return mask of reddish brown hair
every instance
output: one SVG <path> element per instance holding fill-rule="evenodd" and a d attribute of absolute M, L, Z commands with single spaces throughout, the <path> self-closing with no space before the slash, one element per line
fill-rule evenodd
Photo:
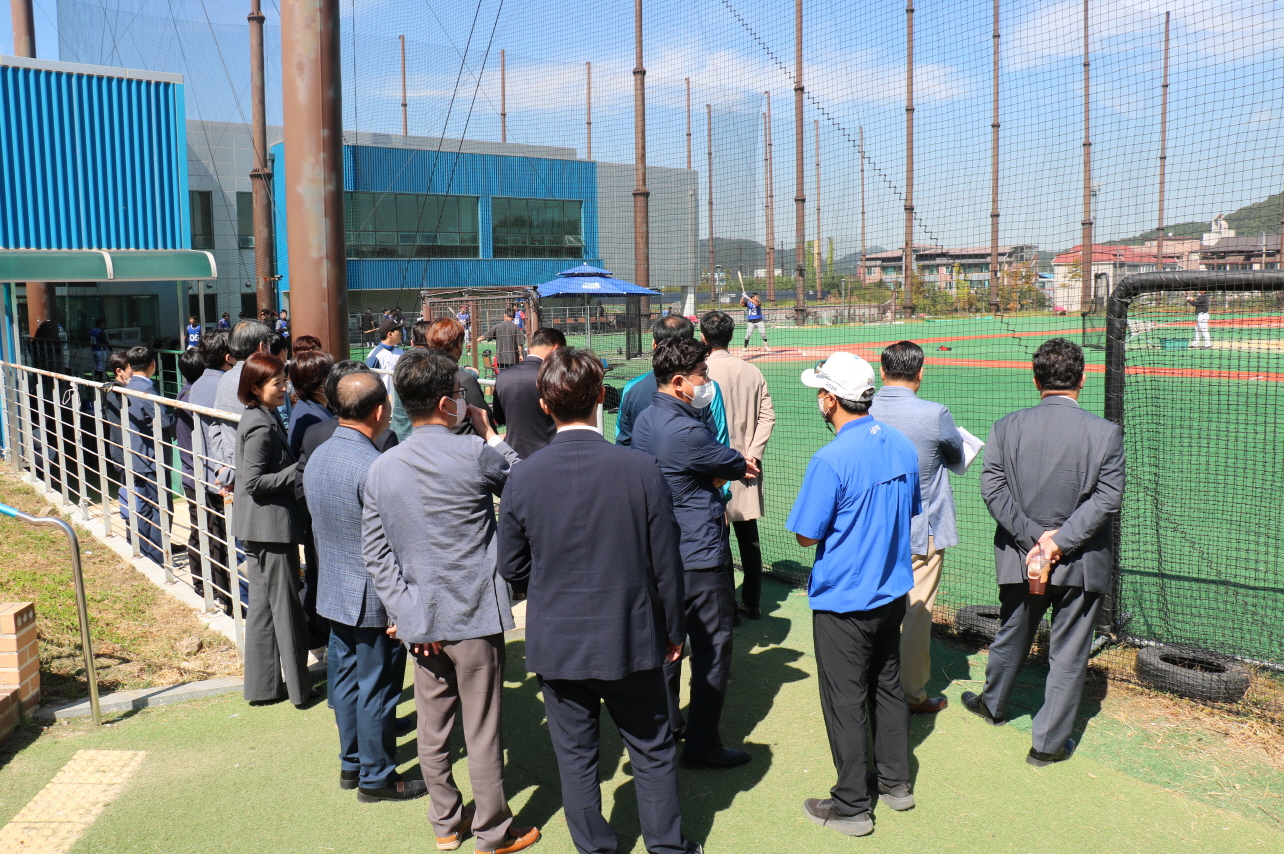
<path fill-rule="evenodd" d="M 321 351 L 323 348 L 320 340 L 316 336 L 308 335 L 301 335 L 294 338 L 291 349 L 295 356 L 306 352 L 315 351 Z"/>
<path fill-rule="evenodd" d="M 259 387 L 274 377 L 284 373 L 285 365 L 279 358 L 267 353 L 257 352 L 250 355 L 244 362 L 238 386 L 238 398 L 246 407 L 255 407 L 261 404 L 257 391 Z"/>
<path fill-rule="evenodd" d="M 412 329 L 413 345 L 423 347 L 431 350 L 452 351 L 457 348 L 462 348 L 465 332 L 463 324 L 454 318 L 437 318 L 426 325 L 421 343 L 417 329 Z"/>

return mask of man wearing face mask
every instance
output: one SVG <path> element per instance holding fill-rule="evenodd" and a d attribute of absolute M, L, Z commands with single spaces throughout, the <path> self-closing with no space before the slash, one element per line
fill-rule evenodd
<path fill-rule="evenodd" d="M 734 589 L 730 567 L 729 531 L 721 486 L 728 481 L 759 476 L 759 468 L 736 451 L 720 443 L 700 419 L 700 413 L 713 400 L 715 387 L 707 372 L 708 346 L 687 337 L 660 341 L 652 356 L 656 387 L 651 406 L 641 412 L 633 427 L 632 446 L 657 458 L 669 486 L 681 533 L 680 547 L 685 579 L 685 624 L 691 647 L 691 689 L 687 723 L 683 724 L 679 704 L 681 659 L 665 665 L 669 696 L 670 726 L 687 741 L 680 761 L 688 767 L 730 768 L 750 761 L 748 752 L 723 746 L 718 730 L 731 665 Z"/>

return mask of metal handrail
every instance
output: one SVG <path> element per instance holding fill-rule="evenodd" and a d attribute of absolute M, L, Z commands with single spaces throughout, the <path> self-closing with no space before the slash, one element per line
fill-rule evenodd
<path fill-rule="evenodd" d="M 102 724 L 95 665 L 93 655 L 85 590 L 78 538 L 73 528 L 61 517 L 39 517 L 28 514 L 6 504 L 0 504 L 0 514 L 37 526 L 60 528 L 69 540 L 82 649 L 88 684 L 92 718 L 95 725 Z"/>

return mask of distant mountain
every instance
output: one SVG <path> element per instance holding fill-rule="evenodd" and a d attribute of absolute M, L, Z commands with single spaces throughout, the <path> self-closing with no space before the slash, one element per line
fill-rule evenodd
<path fill-rule="evenodd" d="M 734 276 L 737 270 L 744 276 L 752 276 L 754 271 L 766 268 L 766 246 L 760 242 L 754 240 L 714 237 L 715 264 L 721 265 L 728 275 Z M 775 255 L 775 267 L 786 273 L 792 270 L 794 263 L 794 254 L 792 249 L 778 249 Z M 701 239 L 698 244 L 698 263 L 702 269 L 708 267 L 708 239 Z"/>
<path fill-rule="evenodd" d="M 1261 201 L 1247 205 L 1225 216 L 1228 225 L 1236 231 L 1237 236 L 1244 237 L 1265 234 L 1278 234 L 1280 230 L 1281 206 L 1284 202 L 1284 193 L 1276 193 Z M 1166 236 L 1177 238 L 1197 238 L 1209 230 L 1210 224 L 1207 220 L 1165 225 Z M 1108 242 L 1120 245 L 1139 245 L 1158 236 L 1157 229 L 1150 229 L 1136 236 Z"/>
<path fill-rule="evenodd" d="M 840 275 L 853 275 L 857 273 L 857 269 L 860 259 L 860 252 L 853 252 L 836 259 L 835 264 L 835 272 Z M 868 255 L 887 251 L 884 247 L 877 245 L 866 247 L 865 254 Z"/>

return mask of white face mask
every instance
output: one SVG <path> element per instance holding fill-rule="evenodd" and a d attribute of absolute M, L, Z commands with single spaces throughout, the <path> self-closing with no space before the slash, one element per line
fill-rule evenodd
<path fill-rule="evenodd" d="M 464 423 L 467 418 L 467 401 L 463 398 L 453 398 L 455 409 L 453 414 L 454 418 L 454 425 L 458 426 Z"/>
<path fill-rule="evenodd" d="M 716 388 L 714 384 L 711 380 L 706 379 L 704 384 L 697 386 L 692 385 L 692 398 L 689 404 L 697 409 L 703 409 L 710 405 L 714 398 Z"/>

